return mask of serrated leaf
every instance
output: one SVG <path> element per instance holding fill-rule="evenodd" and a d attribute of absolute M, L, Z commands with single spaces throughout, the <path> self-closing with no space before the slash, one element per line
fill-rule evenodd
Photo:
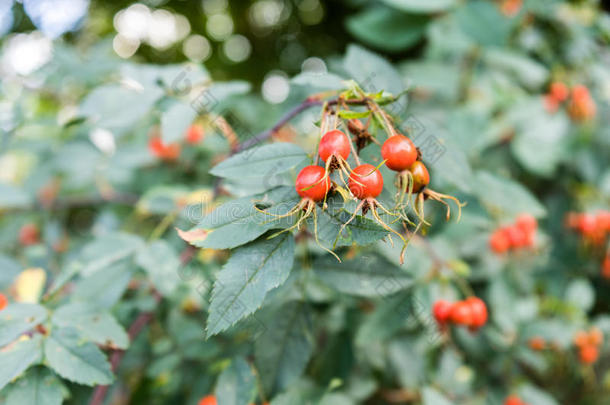
<path fill-rule="evenodd" d="M 174 249 L 165 241 L 159 240 L 153 242 L 149 245 L 139 251 L 136 257 L 136 263 L 147 272 L 152 282 L 162 295 L 168 295 L 172 294 L 179 283 L 180 279 L 178 273 L 180 262 L 179 258 Z"/>
<path fill-rule="evenodd" d="M 113 84 L 100 86 L 89 93 L 81 105 L 80 112 L 94 121 L 96 125 L 105 129 L 118 132 L 122 132 L 130 128 L 140 119 L 149 112 L 158 99 L 163 95 L 163 91 L 157 87 L 147 87 L 136 90 Z"/>
<path fill-rule="evenodd" d="M 355 80 L 368 92 L 374 92 L 387 91 L 395 95 L 401 93 L 405 88 L 401 76 L 389 62 L 376 54 L 356 45 L 350 45 L 344 58 L 343 63 L 343 67 L 348 73 Z"/>
<path fill-rule="evenodd" d="M 231 363 L 219 376 L 215 392 L 219 404 L 228 405 L 242 405 L 250 403 L 254 398 L 256 390 L 256 380 L 247 362 L 242 358 L 236 358 Z"/>
<path fill-rule="evenodd" d="M 0 376 L 0 390 L 2 390 L 10 381 L 19 376 L 32 365 L 38 363 L 42 360 L 42 349 L 41 345 L 42 337 L 39 335 L 34 335 L 33 337 L 18 341 L 15 343 L 0 350 Z"/>
<path fill-rule="evenodd" d="M 181 141 L 185 136 L 187 130 L 197 116 L 197 112 L 192 105 L 179 102 L 177 102 L 161 114 L 161 135 L 164 143 L 168 144 Z"/>
<path fill-rule="evenodd" d="M 474 192 L 486 208 L 491 211 L 500 213 L 507 217 L 514 217 L 522 213 L 528 213 L 536 217 L 542 216 L 546 214 L 546 210 L 534 196 L 525 188 L 520 184 L 509 179 L 496 176 L 484 171 L 478 171 L 475 176 L 475 181 L 473 182 Z"/>
<path fill-rule="evenodd" d="M 456 4 L 456 0 L 424 0 L 426 1 L 418 0 L 383 0 L 384 3 L 401 11 L 413 13 L 435 13 L 445 11 L 451 8 Z"/>
<path fill-rule="evenodd" d="M 350 219 L 351 214 L 342 209 L 336 210 L 329 208 L 325 210 L 316 207 L 317 211 L 318 229 L 318 235 L 319 241 L 328 247 L 332 247 L 336 239 L 337 241 L 336 246 L 350 246 L 354 243 L 360 245 L 367 245 L 386 237 L 389 232 L 383 228 L 371 219 L 358 215 L 343 230 L 339 238 L 337 238 L 342 226 Z M 310 228 L 313 229 L 312 220 L 308 222 Z"/>
<path fill-rule="evenodd" d="M 63 378 L 76 383 L 92 386 L 97 385 L 109 385 L 113 380 L 113 373 L 104 353 L 94 344 L 89 342 L 83 343 L 80 338 L 79 334 L 74 328 L 55 328 L 47 338 L 44 344 L 44 352 L 46 360 L 51 368 Z"/>
<path fill-rule="evenodd" d="M 144 245 L 142 239 L 135 235 L 124 233 L 112 233 L 100 237 L 87 244 L 82 250 L 79 256 L 78 260 L 83 266 L 81 271 L 82 275 L 87 276 L 91 275 L 99 270 L 104 268 L 133 254 Z"/>
<path fill-rule="evenodd" d="M 453 402 L 449 401 L 445 396 L 435 389 L 431 387 L 425 387 L 422 394 L 423 398 L 422 405 L 453 405 Z"/>
<path fill-rule="evenodd" d="M 313 266 L 315 274 L 325 283 L 343 293 L 368 297 L 376 297 L 388 295 L 407 288 L 413 284 L 413 279 L 411 275 L 376 255 L 371 255 L 339 263 L 334 258 L 323 257 L 315 261 Z"/>
<path fill-rule="evenodd" d="M 231 178 L 258 177 L 281 173 L 295 167 L 307 158 L 306 152 L 300 146 L 290 143 L 279 142 L 257 147 L 243 151 L 223 161 L 211 169 L 210 173 L 218 177 Z"/>
<path fill-rule="evenodd" d="M 47 319 L 48 313 L 45 307 L 37 304 L 20 303 L 10 305 L 0 312 L 0 347 L 12 342 L 24 333 L 30 330 Z"/>
<path fill-rule="evenodd" d="M 120 299 L 127 287 L 133 272 L 133 267 L 130 261 L 124 260 L 113 264 L 94 274 L 78 281 L 73 292 L 73 300 L 87 303 L 102 308 L 108 308 L 114 305 Z"/>
<path fill-rule="evenodd" d="M 255 239 L 264 233 L 271 229 L 286 228 L 292 225 L 294 218 L 277 219 L 272 215 L 280 215 L 286 213 L 298 203 L 300 199 L 293 187 L 280 187 L 266 193 L 253 197 L 246 197 L 234 200 L 222 205 L 208 215 L 195 228 L 210 230 L 205 239 L 191 243 L 198 247 L 218 249 L 234 248 Z M 257 201 L 263 202 L 265 211 L 271 215 L 259 212 L 254 208 Z"/>
<path fill-rule="evenodd" d="M 376 6 L 368 8 L 355 15 L 348 17 L 346 21 L 346 25 L 349 32 L 368 45 L 383 50 L 391 52 L 397 52 L 408 48 L 416 43 L 423 37 L 429 19 L 420 15 L 406 14 L 397 11 L 393 9 L 376 5 Z"/>
<path fill-rule="evenodd" d="M 71 327 L 78 331 L 83 338 L 90 340 L 100 345 L 115 347 L 121 349 L 126 349 L 129 344 L 129 338 L 124 329 L 109 312 L 97 309 L 83 303 L 67 304 L 60 307 L 54 312 L 51 319 L 54 325 L 64 328 Z"/>
<path fill-rule="evenodd" d="M 338 113 L 339 116 L 344 119 L 355 119 L 366 118 L 371 115 L 371 111 L 354 111 L 340 110 Z"/>
<path fill-rule="evenodd" d="M 63 401 L 63 392 L 61 383 L 58 378 L 47 369 L 42 367 L 31 368 L 24 377 L 19 379 L 12 385 L 6 399 L 6 405 L 61 405 Z"/>
<path fill-rule="evenodd" d="M 208 337 L 214 335 L 228 328 L 239 320 L 256 311 L 262 303 L 267 293 L 285 282 L 289 275 L 293 265 L 295 244 L 293 234 L 285 233 L 271 239 L 262 239 L 236 249 L 230 259 L 223 267 L 214 285 L 207 324 L 207 331 Z"/>
<path fill-rule="evenodd" d="M 292 302 L 275 311 L 272 316 L 264 320 L 266 324 L 266 332 L 255 341 L 255 361 L 267 393 L 281 391 L 287 388 L 301 376 L 312 354 L 313 348 L 310 313 L 306 305 L 300 302 Z"/>
<path fill-rule="evenodd" d="M 21 208 L 27 207 L 31 204 L 32 200 L 30 196 L 26 192 L 21 189 L 11 185 L 4 183 L 0 183 L 0 210 L 4 209 Z"/>
<path fill-rule="evenodd" d="M 455 16 L 458 23 L 462 31 L 468 35 L 471 39 L 480 44 L 486 46 L 502 46 L 506 44 L 512 25 L 511 19 L 507 18 L 499 12 L 499 7 L 493 3 L 481 0 L 467 2 L 464 6 L 457 9 Z"/>

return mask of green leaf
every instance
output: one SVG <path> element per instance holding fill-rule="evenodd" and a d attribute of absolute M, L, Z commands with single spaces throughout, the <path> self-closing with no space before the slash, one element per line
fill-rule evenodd
<path fill-rule="evenodd" d="M 178 273 L 180 262 L 179 258 L 174 249 L 165 241 L 159 240 L 153 242 L 149 245 L 139 251 L 136 257 L 136 263 L 147 272 L 152 282 L 162 295 L 170 295 L 174 292 L 180 281 Z"/>
<path fill-rule="evenodd" d="M 231 157 L 225 160 L 210 170 L 210 173 L 218 177 L 231 178 L 258 177 L 281 173 L 297 166 L 307 158 L 307 155 L 303 149 L 297 145 L 290 143 L 274 143 L 246 150 Z"/>
<path fill-rule="evenodd" d="M 13 259 L 0 253 L 0 290 L 7 289 L 13 282 L 16 276 L 20 273 L 21 269 L 21 265 Z"/>
<path fill-rule="evenodd" d="M 63 401 L 63 388 L 59 379 L 47 369 L 43 367 L 36 367 L 28 371 L 25 377 L 18 380 L 11 386 L 6 399 L 6 405 L 61 405 Z"/>
<path fill-rule="evenodd" d="M 456 0 L 424 0 L 426 1 L 418 0 L 383 0 L 383 2 L 390 6 L 405 12 L 418 13 L 436 13 L 448 10 L 456 4 Z"/>
<path fill-rule="evenodd" d="M 515 157 L 529 170 L 538 175 L 546 177 L 552 176 L 568 149 L 570 141 L 567 136 L 569 128 L 569 121 L 564 114 L 549 115 L 543 108 L 543 102 L 539 98 L 522 104 L 519 109 L 511 111 L 511 121 L 515 122 L 516 134 L 511 144 L 511 150 Z"/>
<path fill-rule="evenodd" d="M 273 312 L 273 316 L 265 317 L 263 321 L 266 325 L 266 331 L 255 341 L 255 362 L 266 391 L 271 393 L 284 390 L 293 384 L 302 374 L 312 354 L 313 350 L 311 315 L 309 310 L 303 302 L 292 302 L 282 306 Z"/>
<path fill-rule="evenodd" d="M 273 215 L 282 215 L 298 204 L 300 198 L 293 187 L 279 187 L 266 193 L 253 197 L 246 197 L 234 200 L 222 205 L 208 215 L 195 228 L 210 230 L 206 238 L 201 241 L 193 242 L 194 246 L 207 248 L 220 249 L 232 248 L 242 245 L 255 239 L 270 229 L 285 228 L 291 226 L 295 218 L 276 219 Z M 258 201 L 264 203 L 265 211 L 271 215 L 267 215 L 256 210 L 254 205 Z"/>
<path fill-rule="evenodd" d="M 332 257 L 322 257 L 314 262 L 314 272 L 323 282 L 331 286 L 340 292 L 353 295 L 368 297 L 376 297 L 388 295 L 407 288 L 413 284 L 412 276 L 378 256 L 370 255 L 340 263 Z"/>
<path fill-rule="evenodd" d="M 189 191 L 187 187 L 176 185 L 170 186 L 160 185 L 149 188 L 137 203 L 137 211 L 148 214 L 167 214 L 174 211 L 179 208 L 177 204 L 177 200 L 188 195 Z"/>
<path fill-rule="evenodd" d="M 0 390 L 2 390 L 10 381 L 19 376 L 32 365 L 39 363 L 42 359 L 41 342 L 43 338 L 39 335 L 35 335 L 31 338 L 26 340 L 21 340 L 12 345 L 0 350 L 0 375 Z"/>
<path fill-rule="evenodd" d="M 363 245 L 367 245 L 379 240 L 387 236 L 388 232 L 374 221 L 360 215 L 356 216 L 351 223 L 346 226 L 343 230 L 341 236 L 337 239 L 340 230 L 344 223 L 348 221 L 352 215 L 341 208 L 338 210 L 332 210 L 331 205 L 333 200 L 329 199 L 329 208 L 323 211 L 320 207 L 316 207 L 318 224 L 318 235 L 319 241 L 331 249 L 336 239 L 337 241 L 337 246 L 350 246 L 354 244 Z M 313 230 L 313 217 L 308 223 L 309 228 Z"/>
<path fill-rule="evenodd" d="M 144 245 L 142 239 L 135 235 L 124 233 L 111 233 L 100 237 L 87 244 L 82 250 L 78 258 L 78 262 L 84 264 L 81 273 L 85 276 L 89 276 L 100 270 L 105 268 L 114 263 L 126 258 L 134 253 Z"/>
<path fill-rule="evenodd" d="M 340 110 L 338 113 L 339 116 L 344 119 L 355 119 L 366 118 L 371 115 L 371 111 L 352 111 Z"/>
<path fill-rule="evenodd" d="M 530 384 L 522 386 L 519 390 L 519 397 L 525 402 L 529 404 L 544 405 L 558 405 L 558 403 L 552 396 L 536 387 Z"/>
<path fill-rule="evenodd" d="M 549 75 L 549 71 L 543 64 L 539 63 L 523 54 L 503 49 L 486 49 L 484 56 L 486 62 L 493 68 L 499 70 L 503 70 L 512 75 L 527 88 L 532 90 L 536 90 L 546 82 Z"/>
<path fill-rule="evenodd" d="M 404 50 L 412 46 L 422 38 L 428 22 L 428 18 L 421 16 L 401 13 L 393 9 L 376 5 L 346 19 L 346 24 L 349 32 L 368 45 L 385 51 L 396 52 Z"/>
<path fill-rule="evenodd" d="M 496 212 L 508 217 L 514 217 L 522 213 L 528 213 L 536 217 L 545 216 L 546 210 L 534 196 L 525 188 L 520 184 L 509 179 L 496 176 L 484 171 L 480 171 L 475 174 L 474 188 L 474 192 L 486 208 L 492 212 Z"/>
<path fill-rule="evenodd" d="M 5 209 L 21 208 L 28 207 L 32 203 L 32 199 L 26 192 L 21 189 L 11 185 L 4 183 L 0 183 L 0 210 Z"/>
<path fill-rule="evenodd" d="M 86 278 L 82 279 L 77 283 L 73 293 L 73 300 L 87 303 L 102 308 L 107 308 L 111 307 L 120 299 L 127 287 L 133 272 L 133 268 L 131 261 L 123 260 L 123 261 L 115 263 L 92 275 Z"/>
<path fill-rule="evenodd" d="M 289 275 L 293 265 L 295 244 L 293 236 L 289 233 L 284 233 L 271 239 L 262 239 L 235 250 L 232 255 L 219 274 L 214 286 L 207 324 L 207 333 L 209 337 L 226 329 L 241 319 L 256 311 L 262 303 L 267 293 L 285 282 Z"/>
<path fill-rule="evenodd" d="M 113 380 L 113 373 L 104 353 L 94 344 L 89 342 L 83 343 L 80 339 L 79 332 L 72 328 L 54 328 L 44 343 L 44 351 L 46 360 L 51 368 L 63 378 L 76 383 L 92 386 L 97 385 L 109 385 Z"/>
<path fill-rule="evenodd" d="M 591 309 L 595 302 L 595 291 L 590 282 L 586 279 L 578 279 L 571 282 L 568 286 L 566 292 L 565 300 L 586 312 Z"/>
<path fill-rule="evenodd" d="M 424 387 L 423 390 L 423 398 L 422 405 L 453 405 L 453 402 L 449 401 L 445 396 L 435 389 L 430 387 Z"/>
<path fill-rule="evenodd" d="M 123 328 L 112 315 L 108 312 L 94 308 L 86 304 L 80 303 L 75 304 L 67 304 L 60 307 L 54 312 L 51 319 L 54 324 L 62 328 L 71 327 L 77 330 L 83 338 L 90 340 L 100 345 L 104 345 L 114 347 L 121 349 L 126 349 L 129 344 L 129 339 L 127 334 Z"/>
<path fill-rule="evenodd" d="M 46 309 L 42 306 L 37 304 L 21 303 L 16 303 L 8 306 L 0 312 L 0 347 L 1 347 L 13 341 L 19 337 L 24 333 L 30 330 L 47 319 L 48 313 Z"/>
<path fill-rule="evenodd" d="M 181 141 L 185 136 L 187 130 L 197 116 L 197 112 L 192 105 L 179 102 L 177 102 L 161 114 L 161 134 L 163 142 L 168 144 Z"/>
<path fill-rule="evenodd" d="M 244 405 L 250 403 L 254 398 L 256 391 L 256 380 L 247 362 L 242 358 L 236 358 L 231 363 L 219 376 L 215 392 L 219 404 L 228 405 Z"/>
<path fill-rule="evenodd" d="M 376 54 L 356 45 L 349 45 L 343 63 L 343 67 L 348 74 L 361 85 L 366 92 L 374 93 L 382 91 L 387 91 L 395 95 L 400 94 L 405 88 L 401 75 L 395 69 L 390 62 Z"/>
<path fill-rule="evenodd" d="M 500 13 L 497 5 L 493 3 L 481 0 L 467 2 L 465 5 L 456 10 L 455 16 L 460 27 L 463 32 L 480 45 L 489 46 L 502 46 L 506 44 L 513 24 L 510 19 Z"/>
<path fill-rule="evenodd" d="M 120 133 L 126 131 L 151 110 L 156 101 L 163 95 L 163 91 L 159 88 L 155 87 L 146 87 L 142 89 L 132 89 L 113 84 L 99 86 L 91 92 L 85 99 L 81 105 L 80 112 L 85 116 L 89 117 L 97 126 Z"/>

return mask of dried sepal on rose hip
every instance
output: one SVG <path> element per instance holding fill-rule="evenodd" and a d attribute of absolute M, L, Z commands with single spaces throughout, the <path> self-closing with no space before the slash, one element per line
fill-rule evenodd
<path fill-rule="evenodd" d="M 316 241 L 320 247 L 332 254 L 340 261 L 339 257 L 335 253 L 321 245 L 318 238 L 317 225 L 317 214 L 316 207 L 318 203 L 322 203 L 324 208 L 327 195 L 331 188 L 331 181 L 326 171 L 323 167 L 315 165 L 310 165 L 305 167 L 299 172 L 295 181 L 295 189 L 297 193 L 301 198 L 300 202 L 284 214 L 273 214 L 259 208 L 255 205 L 255 209 L 263 214 L 275 217 L 276 220 L 297 215 L 298 217 L 297 221 L 291 226 L 270 236 L 270 238 L 274 237 L 284 232 L 289 232 L 295 229 L 299 229 L 304 221 L 313 215 L 314 231 L 314 236 Z"/>
<path fill-rule="evenodd" d="M 360 201 L 349 220 L 343 224 L 334 243 L 336 244 L 345 227 L 354 220 L 360 210 L 364 216 L 370 211 L 375 221 L 388 231 L 399 237 L 403 243 L 403 247 L 400 254 L 400 263 L 404 264 L 404 253 L 408 242 L 401 233 L 396 231 L 383 221 L 378 212 L 378 208 L 388 215 L 401 219 L 401 215 L 389 211 L 376 199 L 383 192 L 383 177 L 378 167 L 368 164 L 361 164 L 353 169 L 350 174 L 348 185 L 350 191 L 353 196 Z"/>
<path fill-rule="evenodd" d="M 412 141 L 407 137 L 401 134 L 396 133 L 388 138 L 383 144 L 381 148 L 381 155 L 386 166 L 391 170 L 397 172 L 395 185 L 397 189 L 395 209 L 401 211 L 410 205 L 412 194 L 416 193 L 417 197 L 415 203 L 415 213 L 420 218 L 420 223 L 426 223 L 424 209 L 424 200 L 428 198 L 442 203 L 447 206 L 447 219 L 450 219 L 450 206 L 445 200 L 450 199 L 454 201 L 458 206 L 459 211 L 458 218 L 460 217 L 463 204 L 453 196 L 442 194 L 427 188 L 430 182 L 430 175 L 426 166 L 420 159 L 420 155 L 418 150 Z M 402 215 L 405 220 L 407 215 Z"/>

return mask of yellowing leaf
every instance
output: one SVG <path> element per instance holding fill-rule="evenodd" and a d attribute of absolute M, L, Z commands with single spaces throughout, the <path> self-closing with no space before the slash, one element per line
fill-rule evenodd
<path fill-rule="evenodd" d="M 14 283 L 14 288 L 16 297 L 15 301 L 23 303 L 38 303 L 46 282 L 46 274 L 43 268 L 29 268 L 20 273 Z"/>
<path fill-rule="evenodd" d="M 208 231 L 201 229 L 195 229 L 187 231 L 184 231 L 178 228 L 175 228 L 180 238 L 189 243 L 199 241 L 203 241 L 207 237 Z"/>

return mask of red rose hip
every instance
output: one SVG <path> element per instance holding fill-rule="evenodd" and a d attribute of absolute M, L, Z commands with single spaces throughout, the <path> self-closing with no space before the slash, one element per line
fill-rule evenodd
<path fill-rule="evenodd" d="M 302 169 L 297 176 L 295 184 L 295 188 L 300 197 L 316 201 L 320 201 L 324 199 L 330 188 L 330 180 L 323 167 L 312 165 L 311 166 L 307 166 Z"/>
<path fill-rule="evenodd" d="M 392 170 L 397 171 L 402 171 L 408 169 L 417 159 L 418 152 L 412 141 L 408 138 L 402 135 L 395 135 L 388 138 L 381 147 L 381 153 L 382 157 L 385 161 L 386 166 Z"/>
<path fill-rule="evenodd" d="M 350 174 L 348 186 L 353 195 L 359 199 L 375 198 L 383 191 L 383 178 L 379 170 L 375 166 L 368 164 L 363 164 L 353 169 Z"/>
<path fill-rule="evenodd" d="M 326 132 L 321 139 L 319 145 L 319 156 L 325 163 L 332 156 L 340 156 L 344 160 L 348 159 L 350 152 L 350 144 L 347 135 L 337 129 Z"/>

